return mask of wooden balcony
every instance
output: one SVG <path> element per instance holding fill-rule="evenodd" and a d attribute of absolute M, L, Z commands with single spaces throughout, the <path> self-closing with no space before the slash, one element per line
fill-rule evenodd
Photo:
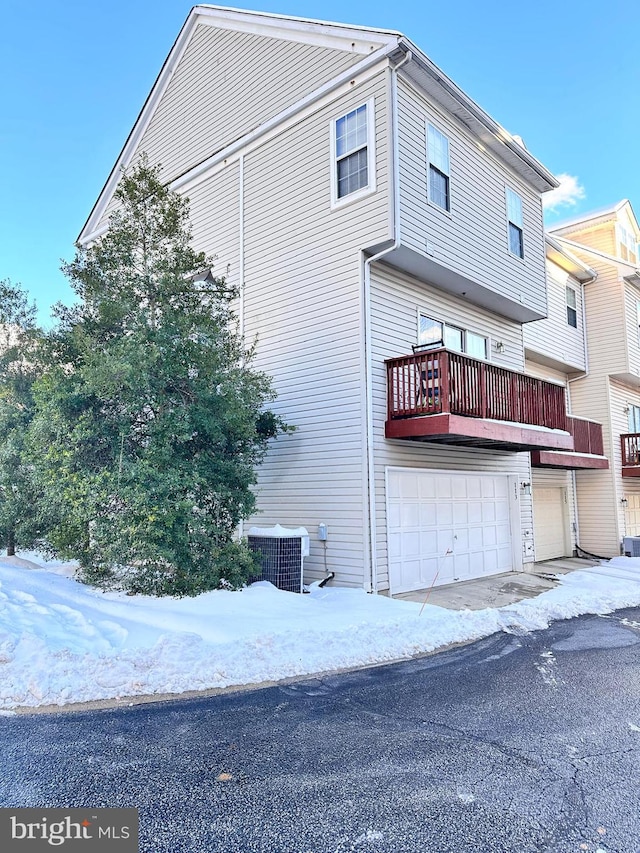
<path fill-rule="evenodd" d="M 574 446 L 573 451 L 569 452 L 542 450 L 531 451 L 531 462 L 533 467 L 572 469 L 608 469 L 609 464 L 604 452 L 602 424 L 573 416 L 567 416 L 568 429 L 573 438 Z"/>
<path fill-rule="evenodd" d="M 623 478 L 636 477 L 640 477 L 640 433 L 621 434 L 622 475 Z"/>
<path fill-rule="evenodd" d="M 574 451 L 574 443 L 566 410 L 565 391 L 561 386 L 438 347 L 386 361 L 388 410 L 385 432 L 387 438 L 489 448 L 512 451 L 543 450 Z"/>

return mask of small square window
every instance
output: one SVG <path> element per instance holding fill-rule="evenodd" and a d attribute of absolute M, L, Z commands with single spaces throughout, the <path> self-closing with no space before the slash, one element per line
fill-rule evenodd
<path fill-rule="evenodd" d="M 577 310 L 576 291 L 572 288 L 567 286 L 566 289 L 567 322 L 572 328 L 577 328 Z"/>
<path fill-rule="evenodd" d="M 509 251 L 517 257 L 524 258 L 523 221 L 521 197 L 507 186 L 506 191 L 506 198 L 508 229 L 508 237 Z"/>

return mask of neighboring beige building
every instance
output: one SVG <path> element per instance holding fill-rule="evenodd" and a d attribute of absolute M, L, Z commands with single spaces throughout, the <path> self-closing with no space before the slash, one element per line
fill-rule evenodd
<path fill-rule="evenodd" d="M 531 451 L 576 454 L 577 435 L 566 409 L 566 376 L 585 370 L 579 328 L 561 358 L 552 356 L 554 331 L 530 350 L 532 368 L 525 369 L 525 324 L 547 318 L 547 280 L 541 194 L 558 184 L 541 164 L 400 33 L 198 5 L 191 11 L 79 239 L 85 245 L 105 233 L 120 170 L 144 150 L 174 188 L 189 195 L 195 246 L 217 256 L 216 269 L 240 287 L 239 319 L 248 340 L 258 336 L 257 366 L 273 376 L 278 410 L 298 431 L 275 441 L 259 473 L 257 525 L 305 526 L 311 532 L 311 553 L 304 563 L 308 581 L 335 571 L 336 583 L 395 593 L 528 566 L 535 557 Z M 576 284 L 576 312 L 589 266 L 558 246 L 550 261 Z M 534 486 L 566 489 L 573 501 L 573 475 L 545 475 L 535 470 Z M 328 525 L 326 548 L 317 536 L 319 523 Z M 600 454 L 577 451 L 597 465 Z M 560 550 L 572 551 L 570 530 Z"/>
<path fill-rule="evenodd" d="M 535 556 L 538 561 L 573 555 L 578 547 L 584 547 L 579 523 L 578 500 L 578 482 L 597 482 L 601 472 L 610 468 L 604 452 L 602 426 L 591 417 L 583 419 L 573 403 L 573 385 L 587 370 L 584 303 L 584 288 L 596 279 L 597 273 L 551 236 L 547 235 L 547 283 L 548 317 L 524 326 L 525 366 L 527 373 L 562 386 L 566 397 L 570 428 L 574 438 L 574 452 L 535 450 L 531 452 Z"/>
<path fill-rule="evenodd" d="M 587 362 L 584 370 L 571 384 L 572 410 L 576 413 L 603 423 L 605 453 L 611 461 L 610 470 L 577 474 L 576 479 L 580 546 L 601 556 L 619 555 L 624 536 L 640 536 L 640 361 L 640 275 L 638 255 L 640 230 L 629 200 L 624 200 L 609 209 L 598 211 L 559 225 L 552 230 L 553 239 L 596 272 L 597 278 L 584 286 L 584 311 L 586 320 Z"/>

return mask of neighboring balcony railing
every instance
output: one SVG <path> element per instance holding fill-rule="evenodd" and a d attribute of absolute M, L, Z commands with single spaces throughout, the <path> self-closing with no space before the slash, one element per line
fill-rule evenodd
<path fill-rule="evenodd" d="M 578 453 L 591 454 L 600 456 L 604 456 L 604 447 L 602 425 L 599 423 L 572 416 L 568 416 L 569 430 L 574 439 L 574 451 Z"/>
<path fill-rule="evenodd" d="M 484 419 L 489 419 L 542 427 L 569 432 L 569 420 L 566 412 L 565 389 L 561 386 L 441 348 L 437 348 L 386 361 L 388 386 L 388 420 L 400 419 L 435 414 L 449 414 Z"/>
<path fill-rule="evenodd" d="M 621 434 L 621 447 L 623 476 L 625 476 L 624 468 L 639 470 L 636 476 L 640 475 L 640 433 Z"/>

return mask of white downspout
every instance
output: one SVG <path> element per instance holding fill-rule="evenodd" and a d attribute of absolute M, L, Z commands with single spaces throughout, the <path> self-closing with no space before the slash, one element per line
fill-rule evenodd
<path fill-rule="evenodd" d="M 392 167 L 391 171 L 392 211 L 392 231 L 395 239 L 391 246 L 364 260 L 362 277 L 363 294 L 364 324 L 365 393 L 366 403 L 365 417 L 366 429 L 366 453 L 369 525 L 368 523 L 370 583 L 370 592 L 377 594 L 377 544 L 374 455 L 373 414 L 371 318 L 370 272 L 372 264 L 398 248 L 401 242 L 400 225 L 399 172 L 398 112 L 397 71 L 412 59 L 412 54 L 409 50 L 405 56 L 395 67 L 391 66 L 391 145 Z"/>
<path fill-rule="evenodd" d="M 239 318 L 239 332 L 242 340 L 244 341 L 245 326 L 245 246 L 244 241 L 245 237 L 244 230 L 244 163 L 245 155 L 241 154 L 238 161 L 239 175 L 238 191 L 239 195 L 239 243 L 238 247 L 239 257 L 239 280 L 238 284 L 239 292 L 239 304 L 238 308 Z M 238 534 L 242 540 L 244 533 L 244 519 L 240 519 Z"/>
<path fill-rule="evenodd" d="M 581 305 L 582 327 L 584 346 L 585 369 L 582 373 L 572 379 L 567 379 L 567 394 L 569 405 L 569 414 L 572 415 L 571 383 L 589 376 L 589 358 L 587 336 L 586 307 L 585 286 L 595 280 L 595 276 L 586 281 L 582 282 Z M 572 469 L 571 474 L 573 501 L 574 510 L 575 542 L 578 546 L 580 542 L 580 534 L 576 471 Z"/>

